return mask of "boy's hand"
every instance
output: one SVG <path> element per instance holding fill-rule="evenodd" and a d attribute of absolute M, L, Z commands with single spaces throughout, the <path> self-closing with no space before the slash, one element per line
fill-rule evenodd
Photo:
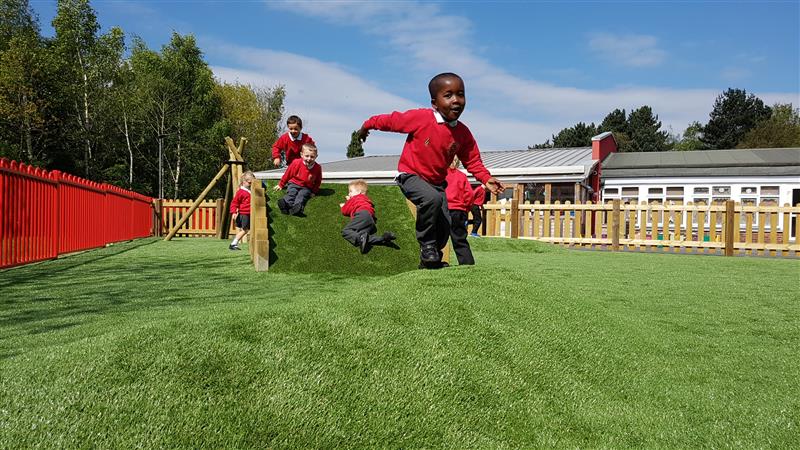
<path fill-rule="evenodd" d="M 496 194 L 504 192 L 505 186 L 498 180 L 494 177 L 492 177 L 487 180 L 486 184 L 485 184 L 487 188 L 491 193 Z"/>
<path fill-rule="evenodd" d="M 279 168 L 280 168 L 281 164 L 281 159 L 279 158 L 275 158 L 274 160 L 273 158 L 273 163 L 274 167 Z"/>
<path fill-rule="evenodd" d="M 360 128 L 358 131 L 358 135 L 359 139 L 363 142 L 365 142 L 369 134 L 369 130 L 364 128 Z"/>
<path fill-rule="evenodd" d="M 238 213 L 233 213 L 232 216 L 232 220 L 235 221 L 238 215 Z"/>
<path fill-rule="evenodd" d="M 276 185 L 273 189 L 274 191 L 278 191 L 282 190 L 281 186 L 280 185 Z"/>

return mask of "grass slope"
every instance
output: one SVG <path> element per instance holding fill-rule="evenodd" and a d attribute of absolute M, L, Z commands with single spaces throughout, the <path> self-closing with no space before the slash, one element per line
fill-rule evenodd
<path fill-rule="evenodd" d="M 276 193 L 271 190 L 272 182 L 268 189 L 269 198 L 270 242 L 270 270 L 280 272 L 317 272 L 346 274 L 355 276 L 389 274 L 416 269 L 419 262 L 419 249 L 414 232 L 414 222 L 402 193 L 394 186 L 370 186 L 368 194 L 375 204 L 378 232 L 393 231 L 397 236 L 396 243 L 399 249 L 381 246 L 376 246 L 365 256 L 341 236 L 341 231 L 350 219 L 341 214 L 339 204 L 344 202 L 347 194 L 347 184 L 323 184 L 320 193 L 309 201 L 305 210 L 306 217 L 289 216 L 281 214 L 277 206 L 277 201 L 285 192 Z"/>
<path fill-rule="evenodd" d="M 254 273 L 241 252 L 229 252 L 224 241 L 187 239 L 167 243 L 153 240 L 130 243 L 0 273 L 0 448 L 259 447 L 610 447 L 683 448 L 691 447 L 800 448 L 800 359 L 800 305 L 797 261 L 672 255 L 566 251 L 531 242 L 485 239 L 474 242 L 478 266 L 402 273 L 383 277 L 352 277 L 320 273 Z"/>

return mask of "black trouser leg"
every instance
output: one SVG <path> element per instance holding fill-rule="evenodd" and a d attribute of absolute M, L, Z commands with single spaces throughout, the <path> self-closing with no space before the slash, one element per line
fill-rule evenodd
<path fill-rule="evenodd" d="M 397 179 L 404 196 L 417 206 L 416 235 L 417 239 L 421 246 L 434 245 L 438 249 L 444 248 L 449 237 L 450 223 L 450 217 L 445 192 L 445 187 L 430 184 L 416 175 L 408 174 L 400 174 Z"/>
<path fill-rule="evenodd" d="M 366 211 L 358 211 L 342 231 L 342 236 L 353 245 L 358 247 L 360 245 L 359 241 L 360 235 L 367 234 L 369 237 L 369 243 L 373 245 L 382 242 L 382 238 L 373 235 L 377 230 L 375 223 L 371 215 Z"/>
<path fill-rule="evenodd" d="M 467 238 L 467 230 L 466 223 L 467 215 L 466 211 L 456 210 L 450 210 L 451 221 L 450 236 L 453 247 L 456 254 L 459 265 L 474 265 L 475 263 Z"/>
<path fill-rule="evenodd" d="M 479 234 L 480 227 L 482 223 L 482 211 L 481 207 L 477 205 L 473 205 L 471 208 L 472 218 L 472 222 L 473 226 L 472 231 L 473 234 Z"/>

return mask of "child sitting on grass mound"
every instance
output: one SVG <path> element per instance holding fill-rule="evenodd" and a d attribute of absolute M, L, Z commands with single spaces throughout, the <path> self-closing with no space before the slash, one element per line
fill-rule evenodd
<path fill-rule="evenodd" d="M 277 168 L 281 168 L 281 153 L 283 152 L 287 167 L 295 160 L 300 158 L 302 146 L 307 144 L 314 145 L 316 144 L 308 134 L 302 132 L 303 126 L 302 119 L 298 116 L 292 115 L 287 118 L 287 133 L 281 135 L 272 148 L 273 165 Z"/>
<path fill-rule="evenodd" d="M 363 179 L 350 181 L 348 186 L 349 192 L 344 203 L 340 204 L 342 214 L 351 218 L 342 231 L 342 236 L 349 242 L 360 249 L 362 254 L 366 254 L 373 245 L 389 245 L 396 237 L 394 233 L 387 231 L 380 237 L 376 236 L 377 229 L 373 203 L 367 195 L 368 185 Z"/>
<path fill-rule="evenodd" d="M 406 198 L 417 206 L 416 236 L 420 246 L 420 267 L 432 269 L 443 267 L 441 251 L 450 237 L 451 219 L 445 195 L 445 181 L 448 169 L 454 157 L 458 157 L 472 175 L 494 193 L 502 192 L 505 188 L 501 182 L 492 176 L 483 164 L 477 144 L 467 126 L 458 121 L 466 105 L 464 81 L 455 73 L 443 73 L 434 77 L 429 83 L 432 109 L 418 109 L 374 116 L 366 120 L 359 131 L 360 138 L 365 141 L 371 129 L 408 134 L 399 160 L 397 182 Z"/>
<path fill-rule="evenodd" d="M 278 191 L 286 187 L 288 192 L 278 202 L 278 207 L 283 214 L 289 214 L 297 216 L 303 216 L 304 207 L 308 201 L 314 194 L 318 193 L 322 179 L 322 172 L 321 165 L 315 162 L 318 154 L 316 146 L 308 144 L 302 146 L 301 157 L 292 161 L 274 190 Z"/>

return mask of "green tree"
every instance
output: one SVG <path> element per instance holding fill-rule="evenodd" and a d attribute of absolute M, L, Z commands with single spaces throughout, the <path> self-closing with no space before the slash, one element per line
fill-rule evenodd
<path fill-rule="evenodd" d="M 56 15 L 52 23 L 55 30 L 55 36 L 53 40 L 53 51 L 58 61 L 61 78 L 60 94 L 68 106 L 65 117 L 60 118 L 68 125 L 64 138 L 66 145 L 83 148 L 82 170 L 87 178 L 93 178 L 92 167 L 96 153 L 105 143 L 101 138 L 104 125 L 98 122 L 105 120 L 105 116 L 100 113 L 100 104 L 107 99 L 108 86 L 112 83 L 124 50 L 124 36 L 121 29 L 113 28 L 105 35 L 98 35 L 99 26 L 95 13 L 88 0 L 59 0 Z"/>
<path fill-rule="evenodd" d="M 746 133 L 742 140 L 737 146 L 737 148 L 771 148 L 800 147 L 800 110 L 794 108 L 790 102 L 789 104 L 775 104 L 771 109 L 771 116 L 767 119 L 760 122 L 752 129 Z"/>
<path fill-rule="evenodd" d="M 230 125 L 230 134 L 236 137 L 246 137 L 248 141 L 243 155 L 251 170 L 263 170 L 272 168 L 271 148 L 281 132 L 281 118 L 283 114 L 283 100 L 285 96 L 285 90 L 282 85 L 271 88 L 264 88 L 234 83 L 223 83 L 217 85 L 216 89 L 221 100 L 222 112 L 226 122 Z"/>
<path fill-rule="evenodd" d="M 668 143 L 669 134 L 665 131 L 661 131 L 661 123 L 650 107 L 645 105 L 631 112 L 628 118 L 628 126 L 630 142 L 626 151 L 637 152 L 642 152 L 665 151 L 670 149 Z"/>
<path fill-rule="evenodd" d="M 709 149 L 728 149 L 735 148 L 748 131 L 752 129 L 761 121 L 770 117 L 771 112 L 769 107 L 764 105 L 762 101 L 753 94 L 748 94 L 744 89 L 729 89 L 717 97 L 713 108 L 710 114 L 710 119 L 708 123 L 703 129 L 702 143 Z"/>
<path fill-rule="evenodd" d="M 700 122 L 694 120 L 686 129 L 679 138 L 674 141 L 673 150 L 680 151 L 700 150 L 704 148 L 703 142 L 701 141 L 703 126 Z"/>
<path fill-rule="evenodd" d="M 574 147 L 582 147 L 591 146 L 591 138 L 597 134 L 597 129 L 594 123 L 588 125 L 582 122 L 578 122 L 575 126 L 562 129 L 558 134 L 552 137 L 553 147 L 559 148 Z"/>
<path fill-rule="evenodd" d="M 360 157 L 364 156 L 363 144 L 359 136 L 359 130 L 354 130 L 351 134 L 351 139 L 349 144 L 347 148 L 347 158 L 351 158 Z"/>
<path fill-rule="evenodd" d="M 600 133 L 611 131 L 613 134 L 618 147 L 618 151 L 622 152 L 631 151 L 630 147 L 629 126 L 628 120 L 625 109 L 616 109 L 605 117 L 598 128 L 597 132 Z"/>

